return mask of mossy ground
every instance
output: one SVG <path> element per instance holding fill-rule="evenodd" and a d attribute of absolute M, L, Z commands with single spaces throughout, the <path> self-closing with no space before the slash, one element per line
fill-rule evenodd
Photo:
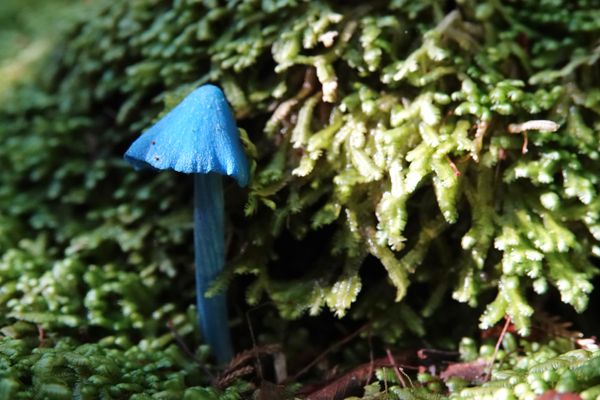
<path fill-rule="evenodd" d="M 46 43 L 30 56 L 5 43 L 0 50 L 2 74 L 0 118 L 0 323 L 4 337 L 0 345 L 0 398 L 237 398 L 250 396 L 263 383 L 254 367 L 245 364 L 246 378 L 223 391 L 208 388 L 217 374 L 195 329 L 191 226 L 191 187 L 181 175 L 134 173 L 121 158 L 130 141 L 197 85 L 211 81 L 222 86 L 236 113 L 253 167 L 253 180 L 247 191 L 228 185 L 228 269 L 216 290 L 227 285 L 232 305 L 232 326 L 238 350 L 252 348 L 251 327 L 257 344 L 281 343 L 290 371 L 298 371 L 333 343 L 362 332 L 347 344 L 338 347 L 299 381 L 324 380 L 337 365 L 346 370 L 385 354 L 385 349 L 457 348 L 462 336 L 461 358 L 467 363 L 481 357 L 489 362 L 495 337 L 479 340 L 480 332 L 510 317 L 512 334 L 506 336 L 489 382 L 457 378 L 444 384 L 430 370 L 411 377 L 416 390 L 382 370 L 363 398 L 533 398 L 550 389 L 578 392 L 595 399 L 600 374 L 597 352 L 582 348 L 567 329 L 535 336 L 542 309 L 575 321 L 587 335 L 597 334 L 597 293 L 593 291 L 600 252 L 599 144 L 600 84 L 600 5 L 598 1 L 382 1 L 365 5 L 332 1 L 255 1 L 135 0 L 76 4 L 82 15 L 61 36 L 45 35 L 50 26 L 63 19 L 61 8 L 44 1 L 43 10 L 32 3 L 3 2 L 9 16 L 1 37 L 24 36 L 30 47 Z M 23 13 L 21 6 L 34 7 L 36 14 Z"/>

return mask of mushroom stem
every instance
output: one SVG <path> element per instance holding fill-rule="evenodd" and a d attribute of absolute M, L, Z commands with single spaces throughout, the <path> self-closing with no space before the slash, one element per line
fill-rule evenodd
<path fill-rule="evenodd" d="M 222 177 L 214 173 L 194 174 L 194 238 L 196 273 L 197 307 L 198 315 L 201 331 L 206 341 L 219 363 L 226 363 L 232 358 L 233 352 L 228 322 L 228 314 L 225 294 L 222 293 L 209 298 L 205 297 L 205 293 L 224 268 L 225 259 L 224 252 L 224 207 Z"/>

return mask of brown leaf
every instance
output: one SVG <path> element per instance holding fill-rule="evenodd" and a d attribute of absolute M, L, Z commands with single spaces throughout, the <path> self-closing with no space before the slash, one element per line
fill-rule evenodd
<path fill-rule="evenodd" d="M 582 400 L 582 399 L 578 394 L 572 393 L 559 393 L 553 390 L 551 390 L 546 392 L 542 395 L 538 397 L 538 400 Z"/>
<path fill-rule="evenodd" d="M 440 375 L 440 379 L 447 380 L 453 377 L 458 377 L 473 383 L 482 382 L 485 375 L 485 371 L 489 364 L 484 359 L 479 359 L 474 361 L 450 364 Z"/>
<path fill-rule="evenodd" d="M 345 398 L 354 394 L 359 394 L 362 389 L 374 375 L 376 369 L 381 368 L 394 366 L 388 356 L 374 360 L 371 362 L 363 364 L 347 373 L 315 390 L 314 387 L 306 387 L 300 392 L 305 395 L 307 400 L 340 400 Z M 393 357 L 394 363 L 396 367 L 400 366 L 404 369 L 417 369 L 406 364 L 412 361 L 415 357 L 415 352 L 404 352 L 402 356 L 397 356 Z"/>
<path fill-rule="evenodd" d="M 247 376 L 255 371 L 255 368 L 252 366 L 245 366 L 231 371 L 226 374 L 223 374 L 218 377 L 215 383 L 215 386 L 220 389 L 224 389 L 231 385 L 234 381 L 243 376 Z"/>
<path fill-rule="evenodd" d="M 260 368 L 261 357 L 265 356 L 274 355 L 280 353 L 281 349 L 279 345 L 264 345 L 247 350 L 236 354 L 224 371 L 215 379 L 214 384 L 217 387 L 223 389 L 229 386 L 235 380 L 240 377 L 249 375 L 255 373 L 258 381 L 263 381 L 263 379 Z"/>
<path fill-rule="evenodd" d="M 266 355 L 271 355 L 277 353 L 281 351 L 281 347 L 278 345 L 265 345 L 246 350 L 235 355 L 227 367 L 226 372 L 233 370 L 251 361 L 255 361 L 257 356 Z"/>
<path fill-rule="evenodd" d="M 374 371 L 368 365 L 364 365 L 345 374 L 323 387 L 309 394 L 306 398 L 308 400 L 333 400 L 342 399 L 354 394 L 363 387 Z"/>

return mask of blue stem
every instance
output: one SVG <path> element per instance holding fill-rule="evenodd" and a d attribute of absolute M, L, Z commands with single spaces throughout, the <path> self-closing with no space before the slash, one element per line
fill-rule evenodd
<path fill-rule="evenodd" d="M 225 261 L 224 250 L 224 208 L 222 179 L 220 175 L 210 173 L 208 174 L 194 174 L 194 236 L 196 275 L 197 303 L 199 321 L 202 333 L 206 341 L 219 363 L 226 363 L 232 358 L 233 352 L 228 322 L 228 316 L 225 292 L 209 298 L 205 298 L 205 293 L 215 279 L 223 270 Z"/>

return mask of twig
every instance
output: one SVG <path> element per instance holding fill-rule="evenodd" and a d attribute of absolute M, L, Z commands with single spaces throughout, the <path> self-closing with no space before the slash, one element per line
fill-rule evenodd
<path fill-rule="evenodd" d="M 254 332 L 252 324 L 250 319 L 249 314 L 253 309 L 247 311 L 245 315 L 252 343 L 254 353 L 255 357 L 255 361 L 257 374 L 260 381 L 264 381 L 262 367 L 260 361 L 259 354 L 257 346 Z"/>
<path fill-rule="evenodd" d="M 456 177 L 460 177 L 461 176 L 461 172 L 453 161 L 449 156 L 446 156 L 448 162 Z"/>
<path fill-rule="evenodd" d="M 511 322 L 511 317 L 509 316 L 505 316 L 506 321 L 497 341 L 494 351 L 492 359 L 490 363 L 489 369 L 484 378 L 484 382 L 488 382 L 491 377 L 491 375 L 494 363 L 496 359 L 500 346 L 509 327 Z"/>
<path fill-rule="evenodd" d="M 293 376 L 287 381 L 296 381 L 299 377 L 303 375 L 315 365 L 321 361 L 330 353 L 338 347 L 348 342 L 354 338 L 368 328 L 371 324 L 366 324 L 359 328 L 358 330 L 347 336 L 338 342 L 332 345 L 324 351 L 312 361 Z"/>
<path fill-rule="evenodd" d="M 419 358 L 424 360 L 429 358 L 428 354 L 432 354 L 446 356 L 456 356 L 460 354 L 459 352 L 455 351 L 450 351 L 442 350 L 427 348 L 423 348 L 419 350 L 418 349 L 417 355 Z"/>
<path fill-rule="evenodd" d="M 170 318 L 167 322 L 167 327 L 172 335 L 174 339 L 178 344 L 186 355 L 190 358 L 199 363 L 201 361 L 197 359 L 195 355 L 187 345 L 183 339 L 178 333 L 175 329 L 173 325 L 173 322 Z"/>
<path fill-rule="evenodd" d="M 396 364 L 392 354 L 390 350 L 386 348 L 386 352 L 388 359 L 390 362 L 397 377 L 403 388 L 406 388 L 406 384 L 400 373 L 400 372 Z"/>
<path fill-rule="evenodd" d="M 523 134 L 523 143 L 522 147 L 521 152 L 523 155 L 527 153 L 528 151 L 528 135 L 526 131 L 524 131 Z"/>
<path fill-rule="evenodd" d="M 368 375 L 367 379 L 366 384 L 369 384 L 373 375 L 374 369 L 374 356 L 372 344 L 372 335 L 370 331 L 368 336 L 369 352 L 369 359 L 370 357 Z"/>
<path fill-rule="evenodd" d="M 215 377 L 210 371 L 204 363 L 196 357 L 196 356 L 187 345 L 183 339 L 175 329 L 173 325 L 173 322 L 170 318 L 167 322 L 167 327 L 180 348 L 189 358 L 196 362 L 199 366 L 209 378 L 211 382 L 214 382 Z"/>
<path fill-rule="evenodd" d="M 389 361 L 393 368 L 395 373 L 403 388 L 407 387 L 405 382 L 401 375 L 403 375 L 408 379 L 411 387 L 413 387 L 412 381 L 411 381 L 409 376 L 404 372 L 403 368 L 397 365 L 395 359 L 392 354 L 388 347 L 387 349 L 386 347 L 386 353 Z"/>

